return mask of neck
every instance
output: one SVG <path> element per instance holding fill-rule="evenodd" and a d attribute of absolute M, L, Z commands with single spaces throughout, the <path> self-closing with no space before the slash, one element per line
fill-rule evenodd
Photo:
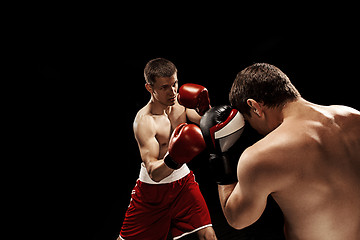
<path fill-rule="evenodd" d="M 304 107 L 311 105 L 311 103 L 302 98 L 300 98 L 295 101 L 287 103 L 283 108 L 282 111 L 283 120 L 301 114 L 299 115 L 303 114 Z"/>
<path fill-rule="evenodd" d="M 155 115 L 161 115 L 168 114 L 170 110 L 171 106 L 168 106 L 163 104 L 156 100 L 152 97 L 149 102 L 149 104 L 151 108 L 151 113 Z"/>
<path fill-rule="evenodd" d="M 271 129 L 272 130 L 276 128 L 282 123 L 284 119 L 283 114 L 283 107 L 278 107 L 274 108 L 268 108 L 264 109 L 264 114 L 266 118 L 267 124 L 268 129 Z"/>
<path fill-rule="evenodd" d="M 269 108 L 264 112 L 267 116 L 268 125 L 269 129 L 274 129 L 276 128 L 283 123 L 283 121 L 292 116 L 295 114 L 298 114 L 301 108 L 301 107 L 308 102 L 301 98 L 291 102 L 288 102 L 284 105 L 280 107 L 274 108 Z"/>

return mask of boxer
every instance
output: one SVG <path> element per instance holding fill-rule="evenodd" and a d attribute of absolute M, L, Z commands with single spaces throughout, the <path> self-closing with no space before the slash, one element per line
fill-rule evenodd
<path fill-rule="evenodd" d="M 280 207 L 284 215 L 286 239 L 295 240 L 299 239 L 354 240 L 359 239 L 360 233 L 360 112 L 352 108 L 344 106 L 322 106 L 305 100 L 283 72 L 275 66 L 264 63 L 256 63 L 239 72 L 232 86 L 229 96 L 231 105 L 242 114 L 245 120 L 255 129 L 265 137 L 250 146 L 243 152 L 238 162 L 235 174 L 227 171 L 218 172 L 220 181 L 218 187 L 219 195 L 224 215 L 231 226 L 237 229 L 241 229 L 255 222 L 261 215 L 266 205 L 267 197 L 270 193 Z M 209 132 L 210 137 L 216 140 L 215 133 L 219 131 L 217 127 L 212 126 L 209 120 L 200 128 L 204 131 L 215 128 L 215 131 Z M 213 145 L 216 151 L 215 162 L 225 163 L 222 152 L 218 145 Z M 221 128 L 233 124 L 231 120 L 222 122 Z M 218 117 L 213 113 L 210 118 Z M 205 121 L 206 113 L 201 121 Z M 227 137 L 225 132 L 222 137 Z"/>
<path fill-rule="evenodd" d="M 200 239 L 212 240 L 216 239 L 215 233 L 212 227 L 210 216 L 206 203 L 194 178 L 194 174 L 189 169 L 186 164 L 206 148 L 205 143 L 198 125 L 202 114 L 211 107 L 207 89 L 197 84 L 185 84 L 178 90 L 177 69 L 173 63 L 163 58 L 159 58 L 150 61 L 145 65 L 144 74 L 146 82 L 145 87 L 151 95 L 151 99 L 136 115 L 133 126 L 134 132 L 139 148 L 142 161 L 139 178 L 132 192 L 131 200 L 126 214 L 118 240 L 165 240 L 170 230 L 174 239 L 178 239 L 188 234 L 196 232 Z M 196 124 L 186 124 L 187 119 Z"/>

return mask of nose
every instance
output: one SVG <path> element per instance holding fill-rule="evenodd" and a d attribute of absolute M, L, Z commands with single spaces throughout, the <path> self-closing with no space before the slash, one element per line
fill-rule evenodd
<path fill-rule="evenodd" d="M 172 95 L 176 95 L 177 91 L 175 86 L 173 87 L 171 87 L 172 93 Z"/>

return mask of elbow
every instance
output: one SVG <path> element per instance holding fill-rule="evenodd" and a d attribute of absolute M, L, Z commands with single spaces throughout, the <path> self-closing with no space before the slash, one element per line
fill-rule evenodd
<path fill-rule="evenodd" d="M 224 214 L 226 219 L 229 225 L 233 228 L 237 230 L 240 230 L 245 228 L 254 223 L 247 220 L 250 220 L 246 218 L 240 214 L 236 214 L 232 211 L 226 211 L 225 209 Z"/>
<path fill-rule="evenodd" d="M 241 222 L 236 219 L 233 218 L 226 215 L 225 216 L 225 217 L 229 225 L 233 228 L 237 230 L 240 230 L 246 227 L 248 227 L 242 224 L 241 223 Z"/>
<path fill-rule="evenodd" d="M 243 229 L 249 225 L 247 225 L 240 224 L 236 221 L 234 221 L 227 219 L 229 218 L 226 218 L 229 225 L 233 228 L 237 230 L 239 230 Z"/>
<path fill-rule="evenodd" d="M 229 225 L 233 228 L 237 230 L 240 230 L 245 228 L 251 225 L 252 224 L 246 224 L 240 221 L 235 220 L 227 218 L 226 218 Z"/>

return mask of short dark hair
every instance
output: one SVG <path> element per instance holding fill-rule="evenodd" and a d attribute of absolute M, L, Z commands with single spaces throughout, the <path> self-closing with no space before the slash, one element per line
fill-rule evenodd
<path fill-rule="evenodd" d="M 144 72 L 145 81 L 151 85 L 154 85 L 156 76 L 157 77 L 170 77 L 177 72 L 177 69 L 175 65 L 170 61 L 166 59 L 162 58 L 158 58 L 151 60 L 147 63 L 145 67 Z"/>
<path fill-rule="evenodd" d="M 229 94 L 229 98 L 231 105 L 243 114 L 250 115 L 250 108 L 247 103 L 247 99 L 253 99 L 259 102 L 263 102 L 264 105 L 270 107 L 279 107 L 284 105 L 285 103 L 296 100 L 301 95 L 292 84 L 286 74 L 285 74 L 278 68 L 272 65 L 265 63 L 255 63 L 238 73 L 233 84 Z"/>

